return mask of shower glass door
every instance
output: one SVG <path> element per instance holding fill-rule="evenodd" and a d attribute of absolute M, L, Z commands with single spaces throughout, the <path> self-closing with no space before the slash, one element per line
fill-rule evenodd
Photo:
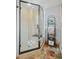
<path fill-rule="evenodd" d="M 39 27 L 39 21 L 38 21 L 40 17 L 40 9 L 39 5 L 36 5 L 24 2 L 21 2 L 20 16 L 20 53 L 24 53 L 30 51 L 40 48 L 40 44 L 39 37 L 40 39 L 39 35 L 41 34 L 39 34 L 40 28 L 39 29 L 40 25 Z"/>

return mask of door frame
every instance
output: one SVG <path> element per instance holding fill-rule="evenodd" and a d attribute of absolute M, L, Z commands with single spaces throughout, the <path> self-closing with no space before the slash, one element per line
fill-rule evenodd
<path fill-rule="evenodd" d="M 39 17 L 38 20 L 40 20 L 40 7 L 41 9 L 40 5 L 28 2 L 20 0 L 19 3 L 19 55 L 24 53 L 29 52 L 35 50 L 40 49 L 40 41 L 38 41 L 38 47 L 36 48 L 25 51 L 21 52 L 20 48 L 21 50 L 21 3 L 28 3 L 32 5 L 38 6 L 39 10 L 38 8 L 38 13 Z M 38 37 L 38 39 L 39 39 L 39 38 Z"/>

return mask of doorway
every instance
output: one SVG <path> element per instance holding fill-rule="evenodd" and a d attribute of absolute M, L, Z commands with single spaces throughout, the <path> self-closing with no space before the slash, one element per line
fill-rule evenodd
<path fill-rule="evenodd" d="M 42 31 L 43 33 L 43 23 L 42 25 L 43 21 L 43 17 L 42 19 L 43 15 L 41 12 L 41 8 L 40 5 L 35 4 L 23 1 L 20 1 L 20 7 L 19 18 L 20 16 L 19 25 L 19 54 L 26 53 L 24 52 L 29 52 L 34 50 L 39 49 L 41 44 L 39 43 L 41 43 L 40 38 L 44 37 L 43 36 Z"/>

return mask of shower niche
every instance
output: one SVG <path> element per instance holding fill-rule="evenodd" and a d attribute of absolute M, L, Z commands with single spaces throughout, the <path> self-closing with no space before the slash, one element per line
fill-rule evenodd
<path fill-rule="evenodd" d="M 41 44 L 40 38 L 41 40 L 43 37 L 43 29 L 44 31 L 43 27 L 44 29 L 43 24 L 44 26 L 43 22 L 44 18 L 43 20 L 43 10 L 40 5 L 31 3 L 29 2 L 24 1 L 20 1 L 19 6 L 19 54 L 26 53 L 24 52 L 29 52 L 40 48 Z"/>

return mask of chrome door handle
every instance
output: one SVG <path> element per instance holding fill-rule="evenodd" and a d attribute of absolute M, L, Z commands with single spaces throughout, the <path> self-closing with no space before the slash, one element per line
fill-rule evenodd
<path fill-rule="evenodd" d="M 36 37 L 40 38 L 39 39 L 43 36 L 41 35 L 35 34 L 31 36 Z"/>

